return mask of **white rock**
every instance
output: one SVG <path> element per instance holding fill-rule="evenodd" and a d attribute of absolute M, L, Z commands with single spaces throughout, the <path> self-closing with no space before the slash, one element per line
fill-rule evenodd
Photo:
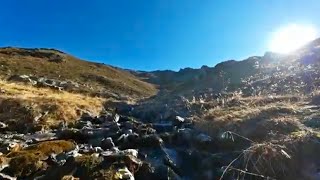
<path fill-rule="evenodd" d="M 114 118 L 114 121 L 117 122 L 119 121 L 120 117 L 117 113 Z"/>
<path fill-rule="evenodd" d="M 178 120 L 180 122 L 184 122 L 185 120 L 185 119 L 179 116 L 176 116 L 176 120 Z"/>
<path fill-rule="evenodd" d="M 8 127 L 8 125 L 2 122 L 0 122 L 0 129 L 2 129 Z"/>
<path fill-rule="evenodd" d="M 134 180 L 135 179 L 133 175 L 128 169 L 127 167 L 119 169 L 118 170 L 116 173 L 116 177 L 118 177 L 120 179 L 130 180 Z"/>
<path fill-rule="evenodd" d="M 128 154 L 134 156 L 134 157 L 138 157 L 138 150 L 134 149 L 127 149 L 122 151 L 124 154 Z"/>

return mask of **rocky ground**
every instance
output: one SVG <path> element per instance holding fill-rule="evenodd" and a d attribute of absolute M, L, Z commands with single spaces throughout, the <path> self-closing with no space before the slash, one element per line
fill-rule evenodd
<path fill-rule="evenodd" d="M 107 104 L 109 108 L 97 116 L 84 112 L 79 120 L 72 122 L 63 121 L 53 128 L 21 134 L 14 131 L 10 131 L 5 123 L 1 124 L 0 148 L 1 156 L 1 178 L 6 179 L 129 179 L 232 179 L 238 178 L 251 179 L 319 179 L 319 165 L 320 133 L 316 130 L 320 127 L 318 122 L 319 96 L 309 97 L 284 97 L 231 98 L 223 104 L 219 101 L 211 111 L 202 110 L 204 116 L 191 116 L 184 118 L 174 114 L 165 117 L 159 113 L 160 119 L 149 113 L 139 117 L 141 110 L 139 106 L 120 103 Z M 185 108 L 194 108 L 199 106 L 186 105 Z M 156 120 L 150 121 L 147 115 Z M 210 102 L 201 102 L 202 105 Z M 251 106 L 250 111 L 246 107 Z"/>
<path fill-rule="evenodd" d="M 114 113 L 102 115 L 98 117 L 92 117 L 87 113 L 76 123 L 72 125 L 61 124 L 61 127 L 48 131 L 25 134 L 10 133 L 6 131 L 6 126 L 2 127 L 1 142 L 1 150 L 2 154 L 1 171 L 3 178 L 13 179 L 17 177 L 24 179 L 60 179 L 70 175 L 81 179 L 198 179 L 215 179 L 221 176 L 222 172 L 221 166 L 233 158 L 233 154 L 215 154 L 217 151 L 214 144 L 214 140 L 209 136 L 194 129 L 193 123 L 178 116 L 161 122 L 153 123 L 143 123 L 131 117 L 119 115 Z"/>

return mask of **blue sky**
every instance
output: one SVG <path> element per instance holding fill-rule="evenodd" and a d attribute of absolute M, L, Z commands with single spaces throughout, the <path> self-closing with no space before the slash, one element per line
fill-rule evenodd
<path fill-rule="evenodd" d="M 2 0 L 0 8 L 0 46 L 39 47 L 56 48 L 72 54 L 83 59 L 101 62 L 124 68 L 143 70 L 170 69 L 175 70 L 186 67 L 198 68 L 204 65 L 212 66 L 224 60 L 235 59 L 239 60 L 252 55 L 261 55 L 267 50 L 271 32 L 283 26 L 293 23 L 312 24 L 320 28 L 320 0 L 314 0 L 220 0 L 89 0 L 30 0 L 26 1 L 20 0 Z"/>

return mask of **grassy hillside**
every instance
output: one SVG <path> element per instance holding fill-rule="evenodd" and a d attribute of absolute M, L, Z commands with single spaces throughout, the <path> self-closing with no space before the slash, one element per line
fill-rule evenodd
<path fill-rule="evenodd" d="M 27 85 L 6 82 L 0 80 L 0 121 L 8 125 L 9 130 L 24 132 L 32 132 L 36 128 L 46 128 L 49 126 L 55 126 L 64 121 L 71 122 L 79 119 L 83 112 L 88 112 L 97 115 L 103 110 L 103 106 L 104 100 L 97 97 L 91 97 L 79 94 L 53 90 L 46 88 L 38 88 Z"/>
<path fill-rule="evenodd" d="M 154 86 L 140 80 L 128 72 L 99 63 L 95 63 L 84 61 L 60 51 L 51 49 L 33 49 L 11 48 L 0 48 L 0 76 L 7 78 L 13 75 L 30 75 L 65 81 L 70 81 L 78 83 L 81 87 L 76 91 L 88 93 L 95 95 L 107 96 L 111 94 L 114 94 L 118 96 L 141 97 L 147 97 L 155 94 L 156 90 Z"/>

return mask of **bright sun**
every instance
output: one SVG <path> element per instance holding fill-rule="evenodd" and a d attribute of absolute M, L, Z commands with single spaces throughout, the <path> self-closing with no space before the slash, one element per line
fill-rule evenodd
<path fill-rule="evenodd" d="M 301 47 L 310 41 L 311 41 L 317 38 L 317 32 L 315 28 L 311 26 L 304 25 L 300 25 L 292 24 L 294 25 L 289 25 L 278 30 L 273 33 L 271 41 L 269 46 L 269 50 L 274 52 L 281 53 L 289 53 Z"/>

